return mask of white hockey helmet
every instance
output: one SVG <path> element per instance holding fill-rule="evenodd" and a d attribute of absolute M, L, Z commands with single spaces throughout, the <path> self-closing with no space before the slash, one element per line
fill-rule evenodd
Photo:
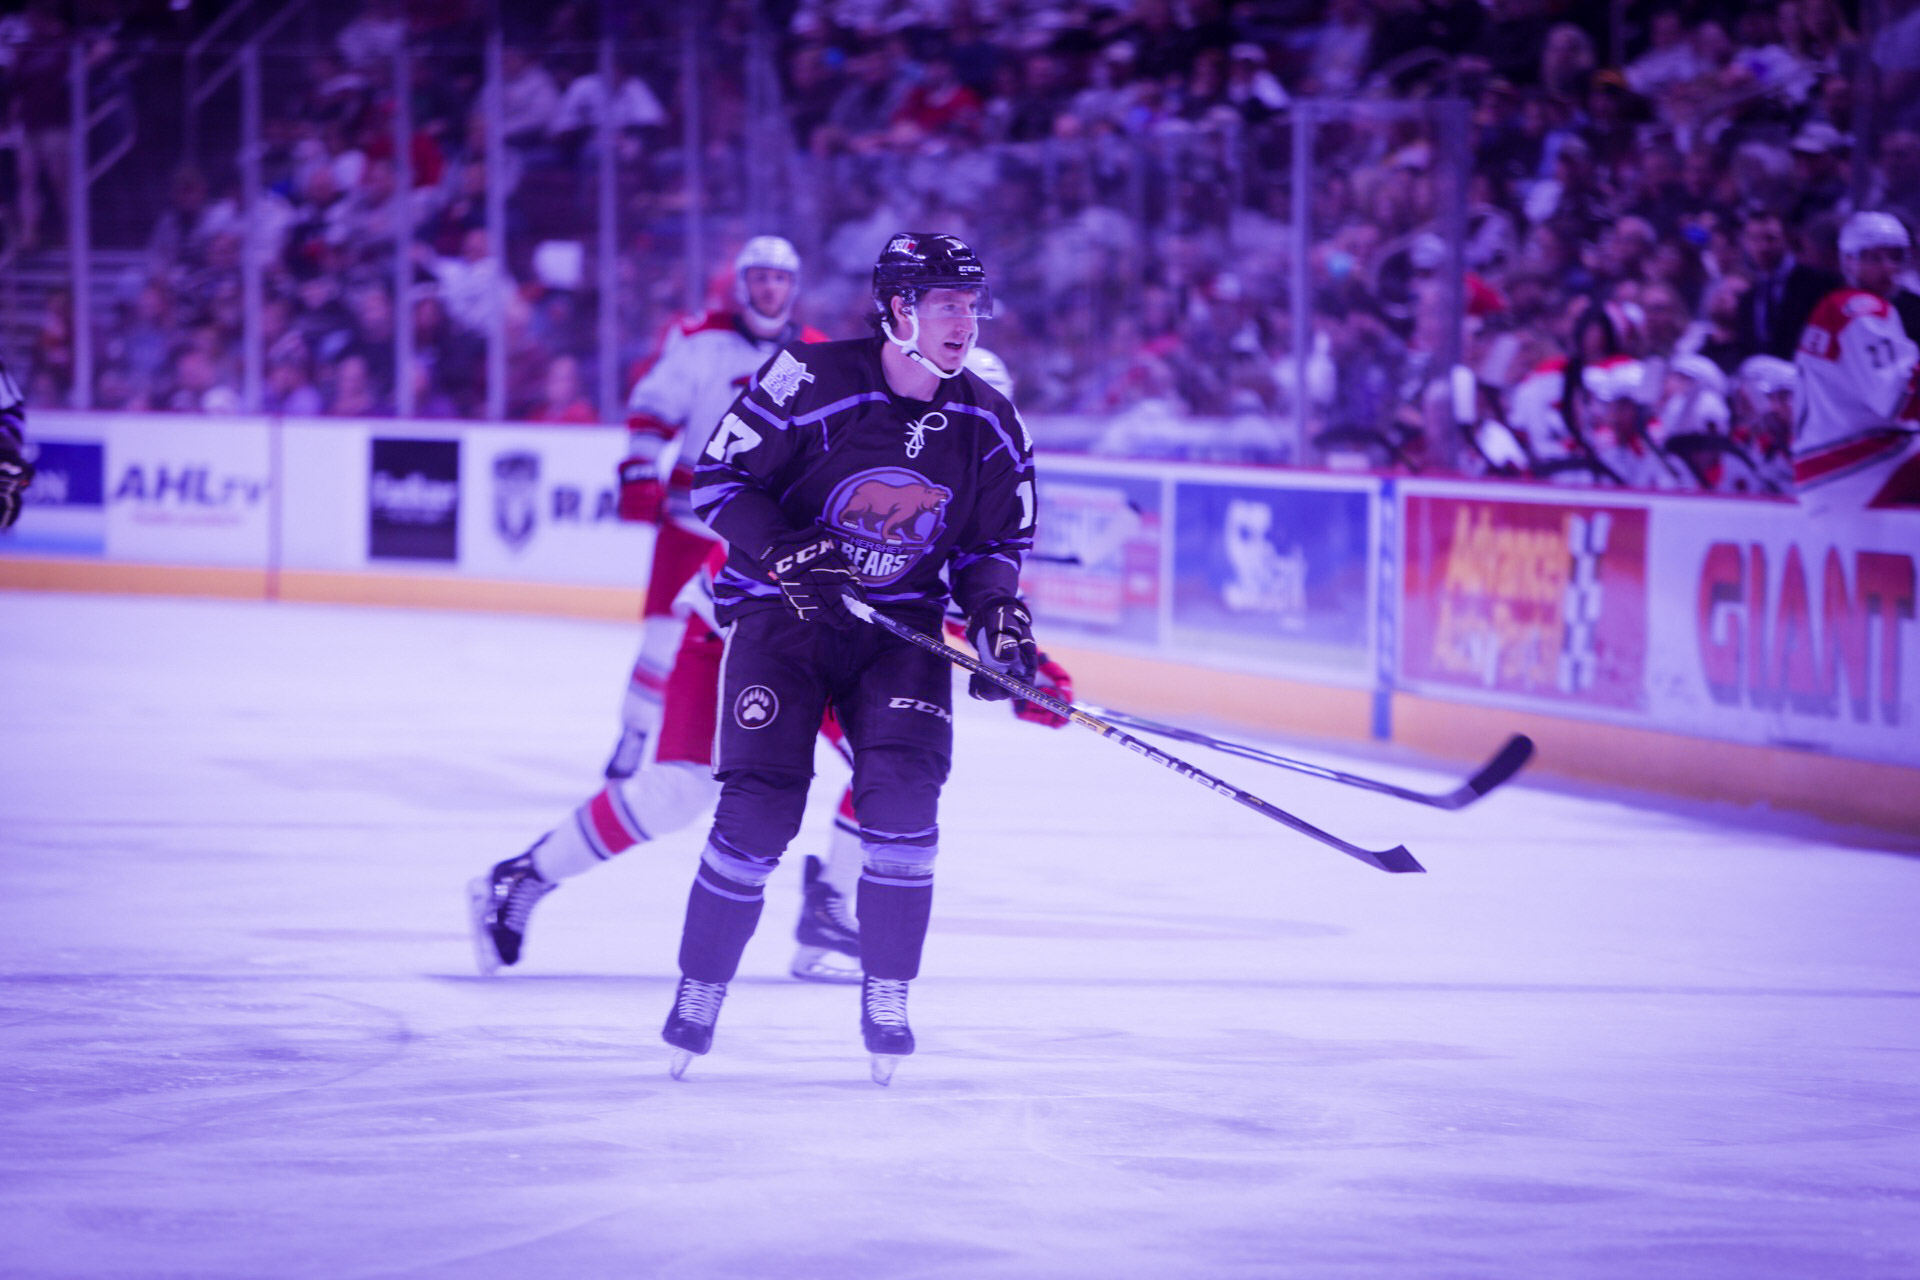
<path fill-rule="evenodd" d="M 965 361 L 965 367 L 971 370 L 996 391 L 1011 401 L 1013 397 L 1014 386 L 1012 377 L 1004 361 L 994 353 L 976 345 L 969 353 Z"/>
<path fill-rule="evenodd" d="M 1762 396 L 1792 392 L 1798 383 L 1798 370 L 1792 362 L 1766 354 L 1759 354 L 1746 358 L 1739 367 L 1738 374 L 1741 386 L 1751 396 Z"/>
<path fill-rule="evenodd" d="M 1904 224 L 1894 215 L 1876 211 L 1860 211 L 1850 216 L 1840 231 L 1838 248 L 1843 256 L 1855 255 L 1865 250 L 1880 248 L 1907 249 L 1911 247 L 1911 236 Z"/>
<path fill-rule="evenodd" d="M 772 336 L 786 325 L 798 294 L 801 259 L 793 243 L 778 235 L 759 235 L 751 238 L 743 245 L 734 262 L 734 295 L 741 314 L 754 329 L 765 336 Z M 785 305 L 777 315 L 766 315 L 754 309 L 746 284 L 746 272 L 752 268 L 769 268 L 790 273 L 794 280 Z"/>

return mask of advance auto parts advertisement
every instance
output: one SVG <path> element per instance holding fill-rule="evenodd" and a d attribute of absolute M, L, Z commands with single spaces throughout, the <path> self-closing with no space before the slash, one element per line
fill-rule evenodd
<path fill-rule="evenodd" d="M 1582 707 L 1601 712 L 1642 714 L 1648 709 L 1648 511 L 1644 503 L 1607 503 L 1549 497 L 1520 499 L 1417 492 L 1405 495 L 1399 680 L 1410 689 L 1425 685 L 1551 703 L 1556 711 Z"/>

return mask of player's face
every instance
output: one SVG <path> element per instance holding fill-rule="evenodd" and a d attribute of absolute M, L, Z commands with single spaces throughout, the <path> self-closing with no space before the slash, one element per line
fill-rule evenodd
<path fill-rule="evenodd" d="M 773 267 L 748 267 L 744 274 L 744 282 L 749 302 L 754 310 L 764 316 L 774 317 L 782 315 L 794 290 L 795 280 L 793 273 Z"/>
<path fill-rule="evenodd" d="M 1856 287 L 1886 297 L 1893 293 L 1896 276 L 1905 264 L 1907 255 L 1904 249 L 1893 247 L 1878 247 L 1862 250 L 1850 257 Z"/>
<path fill-rule="evenodd" d="M 955 371 L 962 366 L 978 334 L 978 315 L 981 303 L 978 291 L 970 289 L 931 289 L 921 297 L 916 306 L 919 327 L 918 350 L 945 371 Z"/>

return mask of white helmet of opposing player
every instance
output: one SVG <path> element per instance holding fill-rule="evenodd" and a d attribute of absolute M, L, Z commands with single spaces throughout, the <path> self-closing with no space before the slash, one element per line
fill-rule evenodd
<path fill-rule="evenodd" d="M 1014 388 L 1012 377 L 1004 361 L 994 353 L 976 345 L 969 353 L 965 361 L 965 367 L 971 370 L 996 391 L 1011 401 Z"/>
<path fill-rule="evenodd" d="M 749 239 L 737 254 L 734 265 L 734 295 L 740 314 L 754 331 L 763 337 L 774 337 L 786 326 L 798 293 L 801 259 L 793 244 L 781 236 L 759 235 Z M 747 283 L 747 272 L 754 268 L 765 268 L 788 273 L 793 280 L 777 313 L 768 313 L 756 308 Z"/>
<path fill-rule="evenodd" d="M 1894 215 L 1876 211 L 1860 211 L 1848 218 L 1839 235 L 1839 251 L 1843 257 L 1852 256 L 1869 249 L 1884 248 L 1909 249 L 1912 243 L 1910 234 L 1904 224 Z"/>

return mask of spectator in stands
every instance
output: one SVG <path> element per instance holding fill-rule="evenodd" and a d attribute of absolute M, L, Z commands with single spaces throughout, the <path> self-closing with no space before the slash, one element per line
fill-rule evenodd
<path fill-rule="evenodd" d="M 1671 88 L 1691 81 L 1699 74 L 1699 67 L 1680 12 L 1676 9 L 1664 8 L 1653 12 L 1650 23 L 1651 47 L 1628 65 L 1625 71 L 1626 82 L 1633 91 L 1647 97 L 1658 98 Z"/>
<path fill-rule="evenodd" d="M 464 234 L 459 257 L 441 257 L 428 252 L 423 255 L 425 264 L 438 281 L 441 297 L 448 313 L 456 323 L 477 332 L 486 332 L 494 309 L 510 285 L 510 280 L 491 251 L 487 230 L 475 227 Z"/>
<path fill-rule="evenodd" d="M 1909 227 L 1920 226 L 1920 132 L 1908 129 L 1896 129 L 1888 132 L 1881 138 L 1879 170 L 1866 207 L 1882 209 L 1902 218 Z"/>
<path fill-rule="evenodd" d="M 371 379 L 366 359 L 356 351 L 341 359 L 335 371 L 333 393 L 327 411 L 331 416 L 362 418 L 392 415 L 392 403 L 379 394 Z"/>
<path fill-rule="evenodd" d="M 1788 226 L 1802 227 L 1821 215 L 1848 213 L 1851 209 L 1849 163 L 1851 148 L 1846 138 L 1831 124 L 1816 122 L 1805 125 L 1794 137 L 1790 147 L 1793 165 L 1794 197 L 1786 215 Z"/>
<path fill-rule="evenodd" d="M 309 369 L 310 359 L 304 343 L 296 338 L 277 349 L 269 362 L 263 398 L 263 408 L 267 413 L 303 417 L 319 416 L 323 410 L 323 402 L 319 393 L 312 383 Z"/>
<path fill-rule="evenodd" d="M 239 408 L 239 397 L 231 385 L 221 380 L 215 361 L 203 345 L 190 345 L 178 352 L 172 389 L 166 400 L 166 409 L 183 413 L 231 413 Z"/>
<path fill-rule="evenodd" d="M 508 144 L 523 150 L 536 151 L 544 146 L 561 101 L 560 89 L 553 76 L 539 60 L 523 48 L 508 46 L 502 50 L 502 81 L 501 106 L 503 135 Z"/>
<path fill-rule="evenodd" d="M 960 79 L 950 56 L 940 53 L 926 59 L 921 80 L 908 90 L 892 114 L 890 124 L 901 144 L 912 146 L 925 139 L 947 136 L 975 138 L 981 130 L 981 103 L 975 92 Z"/>
<path fill-rule="evenodd" d="M 530 421 L 547 423 L 591 424 L 598 421 L 597 412 L 582 391 L 579 361 L 571 355 L 561 354 L 551 357 L 547 367 L 542 398 L 528 415 Z"/>
<path fill-rule="evenodd" d="M 1768 208 L 1751 209 L 1741 223 L 1741 245 L 1752 286 L 1742 300 L 1737 334 L 1746 347 L 1739 357 L 1761 353 L 1791 359 L 1807 317 L 1819 299 L 1841 283 L 1838 274 L 1801 263 L 1790 251 L 1782 215 Z"/>

